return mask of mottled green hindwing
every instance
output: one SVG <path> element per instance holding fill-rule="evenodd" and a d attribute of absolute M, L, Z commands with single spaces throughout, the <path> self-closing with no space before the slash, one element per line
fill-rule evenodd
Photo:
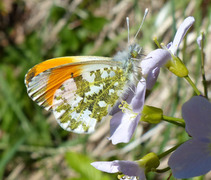
<path fill-rule="evenodd" d="M 85 72 L 81 75 L 77 77 L 66 80 L 59 89 L 55 92 L 54 101 L 53 111 L 56 118 L 59 124 L 66 130 L 75 132 L 80 133 L 89 133 L 94 131 L 96 124 L 106 117 L 111 109 L 116 103 L 122 95 L 125 89 L 128 79 L 126 72 L 122 68 L 114 67 L 105 68 L 99 69 L 95 71 Z"/>

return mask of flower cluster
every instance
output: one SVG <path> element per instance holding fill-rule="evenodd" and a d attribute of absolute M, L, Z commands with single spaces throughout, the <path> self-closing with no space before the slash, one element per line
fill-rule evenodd
<path fill-rule="evenodd" d="M 206 98 L 202 97 L 200 92 L 190 78 L 188 70 L 181 59 L 177 55 L 178 49 L 184 37 L 189 29 L 193 24 L 195 20 L 193 17 L 187 17 L 180 26 L 172 42 L 171 42 L 166 46 L 158 43 L 160 48 L 149 53 L 141 62 L 142 76 L 133 92 L 130 92 L 127 100 L 120 105 L 121 110 L 114 114 L 110 122 L 110 136 L 108 139 L 114 144 L 129 142 L 140 120 L 149 122 L 150 123 L 159 123 L 162 119 L 185 128 L 187 133 L 191 138 L 182 144 L 177 145 L 165 152 L 159 155 L 154 153 L 150 153 L 136 161 L 126 161 L 122 160 L 94 162 L 91 165 L 99 170 L 110 173 L 121 173 L 118 177 L 120 179 L 137 179 L 142 180 L 146 179 L 146 173 L 151 172 L 149 171 L 159 172 L 158 167 L 161 159 L 172 152 L 173 152 L 168 161 L 169 168 L 165 168 L 167 172 L 170 168 L 174 177 L 179 178 L 188 178 L 202 175 L 211 170 L 211 103 Z M 171 72 L 177 76 L 186 79 L 193 88 L 195 92 L 198 96 L 193 97 L 182 106 L 182 119 L 164 116 L 162 109 L 149 106 L 144 106 L 146 89 L 152 89 L 158 77 L 161 67 L 166 67 Z M 202 43 L 203 39 L 201 35 L 197 40 L 200 49 L 203 51 Z"/>

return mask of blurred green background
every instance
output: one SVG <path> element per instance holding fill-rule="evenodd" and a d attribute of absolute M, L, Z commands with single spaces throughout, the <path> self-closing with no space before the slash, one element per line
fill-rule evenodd
<path fill-rule="evenodd" d="M 154 36 L 166 44 L 172 40 L 179 24 L 188 16 L 194 16 L 196 21 L 182 45 L 179 57 L 183 59 L 189 70 L 192 78 L 200 90 L 203 90 L 200 73 L 200 52 L 195 40 L 201 31 L 205 32 L 205 44 L 206 74 L 209 85 L 211 78 L 211 32 L 211 0 L 172 0 L 168 1 L 164 0 L 153 1 L 149 0 L 113 0 L 109 1 L 89 0 L 0 0 L 0 179 L 29 179 L 36 180 L 48 179 L 101 180 L 117 179 L 116 175 L 104 174 L 90 166 L 90 162 L 98 160 L 136 160 L 149 152 L 161 153 L 177 143 L 189 139 L 183 129 L 166 123 L 161 123 L 157 125 L 152 125 L 141 123 L 130 143 L 113 146 L 107 139 L 109 135 L 109 120 L 105 122 L 92 135 L 79 135 L 64 131 L 56 122 L 53 115 L 40 107 L 28 97 L 24 83 L 24 77 L 28 70 L 36 64 L 50 58 L 62 56 L 88 55 L 113 56 L 117 51 L 126 49 L 127 43 L 127 31 L 125 17 L 130 17 L 130 37 L 133 38 L 141 22 L 145 8 L 149 8 L 149 13 L 137 41 L 143 47 L 145 55 L 157 48 L 153 41 Z M 146 104 L 162 108 L 167 116 L 181 117 L 181 105 L 193 95 L 193 90 L 182 80 L 177 78 L 163 68 L 155 87 L 147 96 Z M 149 173 L 148 179 L 168 179 L 170 172 L 162 174 Z M 200 179 L 211 179 L 211 172 Z M 161 164 L 160 168 L 166 167 L 167 157 Z"/>

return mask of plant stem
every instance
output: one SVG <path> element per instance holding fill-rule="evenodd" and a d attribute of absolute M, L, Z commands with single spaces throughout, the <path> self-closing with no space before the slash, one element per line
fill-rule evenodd
<path fill-rule="evenodd" d="M 159 155 L 158 156 L 159 160 L 160 159 L 164 157 L 172 152 L 178 148 L 182 143 L 180 143 L 175 146 L 164 152 Z M 163 169 L 156 169 L 155 172 L 160 173 L 166 172 L 166 171 L 170 170 L 170 167 L 167 167 Z"/>
<path fill-rule="evenodd" d="M 208 98 L 207 87 L 207 83 L 205 75 L 204 64 L 204 54 L 203 50 L 204 44 L 203 37 L 204 35 L 202 31 L 201 36 L 202 36 L 201 45 L 201 69 L 202 77 L 202 81 L 204 88 L 204 95 L 207 99 Z"/>
<path fill-rule="evenodd" d="M 167 167 L 163 169 L 156 169 L 155 172 L 159 173 L 163 173 L 169 171 L 170 169 L 170 167 Z"/>
<path fill-rule="evenodd" d="M 160 159 L 164 157 L 172 152 L 178 148 L 182 143 L 180 143 L 175 146 L 164 152 L 159 155 L 158 156 L 159 160 Z"/>
<path fill-rule="evenodd" d="M 164 121 L 171 122 L 169 123 L 175 124 L 182 127 L 185 127 L 185 121 L 183 119 L 177 118 L 166 116 L 162 115 L 164 116 L 162 117 Z"/>
<path fill-rule="evenodd" d="M 187 76 L 185 77 L 184 77 L 193 88 L 195 92 L 198 96 L 201 95 L 200 91 L 199 91 L 193 82 L 190 78 L 191 77 Z"/>

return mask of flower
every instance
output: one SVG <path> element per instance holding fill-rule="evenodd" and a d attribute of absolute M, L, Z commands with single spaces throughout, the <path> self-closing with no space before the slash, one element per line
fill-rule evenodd
<path fill-rule="evenodd" d="M 125 104 L 122 104 L 121 111 L 120 111 L 113 115 L 112 119 L 110 121 L 110 135 L 112 135 L 108 139 L 112 141 L 113 144 L 124 143 L 125 143 L 129 142 L 137 126 L 140 119 L 140 114 L 132 111 L 132 105 L 137 111 L 140 110 L 140 112 L 142 107 L 144 103 L 144 102 L 146 87 L 146 83 L 143 79 L 143 83 L 142 81 L 139 82 L 135 91 L 135 96 L 133 92 L 131 92 L 128 99 L 127 99 Z M 136 103 L 136 100 L 140 101 L 138 102 L 140 103 Z M 127 104 L 128 101 L 131 104 Z"/>
<path fill-rule="evenodd" d="M 188 178 L 202 175 L 206 173 L 211 170 L 211 104 L 208 100 L 203 97 L 199 96 L 195 96 L 183 105 L 182 110 L 182 114 L 184 119 L 186 123 L 186 130 L 189 135 L 193 138 L 187 141 L 178 148 L 176 150 L 169 159 L 168 163 L 175 178 Z"/>
<path fill-rule="evenodd" d="M 159 74 L 161 67 L 167 63 L 167 61 L 172 63 L 169 63 L 169 70 L 178 72 L 179 70 L 179 75 L 182 76 L 186 75 L 188 71 L 182 65 L 181 67 L 181 62 L 174 58 L 178 48 L 185 35 L 194 22 L 195 21 L 193 17 L 187 17 L 184 21 L 180 26 L 174 38 L 173 42 L 170 42 L 167 46 L 168 49 L 157 49 L 149 53 L 146 58 L 142 60 L 141 65 L 142 73 L 142 77 L 136 87 L 134 91 L 130 91 L 129 97 L 126 101 L 128 102 L 128 106 L 123 108 L 124 112 L 120 111 L 114 114 L 110 122 L 110 136 L 109 140 L 111 140 L 113 144 L 124 143 L 129 142 L 137 126 L 141 116 L 141 112 L 144 104 L 145 99 L 145 95 L 146 89 L 151 89 L 155 83 Z"/>
<path fill-rule="evenodd" d="M 117 160 L 110 162 L 109 161 L 95 162 L 94 162 L 90 164 L 96 168 L 96 169 L 109 173 L 121 173 L 121 179 L 127 179 L 136 180 L 134 179 L 140 180 L 144 180 L 146 179 L 145 174 L 153 170 L 153 171 L 159 166 L 160 162 L 159 157 L 154 153 L 152 152 L 147 154 L 139 160 L 134 162 L 135 161 L 121 161 Z"/>
<path fill-rule="evenodd" d="M 180 44 L 188 30 L 193 24 L 195 21 L 194 17 L 189 16 L 189 17 L 186 18 L 180 26 L 176 33 L 175 38 L 174 36 L 173 42 L 170 42 L 167 46 L 167 48 L 169 52 L 171 55 L 171 61 L 168 61 L 168 63 L 166 65 L 167 68 L 173 73 L 179 77 L 184 77 L 188 76 L 188 71 L 186 67 L 182 61 L 181 61 L 179 57 L 176 56 L 177 52 L 178 49 Z"/>
<path fill-rule="evenodd" d="M 151 87 L 154 82 L 154 81 L 153 77 L 157 75 L 158 70 L 162 67 L 171 56 L 169 55 L 168 51 L 162 49 L 158 49 L 148 54 L 148 56 L 143 60 L 141 65 L 142 69 L 142 73 L 143 77 L 141 79 L 138 83 L 136 88 L 135 89 L 135 94 L 131 91 L 129 94 L 128 99 L 125 101 L 129 103 L 128 105 L 127 103 L 121 107 L 122 111 L 120 111 L 113 115 L 113 116 L 110 122 L 110 135 L 112 135 L 108 139 L 112 141 L 113 144 L 124 143 L 125 143 L 129 142 L 137 126 L 140 119 L 142 109 L 144 104 L 145 98 L 145 93 L 147 88 Z"/>
<path fill-rule="evenodd" d="M 100 162 L 94 162 L 90 164 L 96 168 L 96 169 L 109 173 L 122 173 L 123 175 L 124 176 L 120 179 L 125 179 L 125 177 L 127 177 L 133 180 L 137 179 L 141 180 L 145 180 L 146 179 L 144 171 L 144 169 L 139 166 L 138 163 L 131 161 L 122 161 L 117 160 L 113 161 L 110 162 L 108 161 Z"/>

